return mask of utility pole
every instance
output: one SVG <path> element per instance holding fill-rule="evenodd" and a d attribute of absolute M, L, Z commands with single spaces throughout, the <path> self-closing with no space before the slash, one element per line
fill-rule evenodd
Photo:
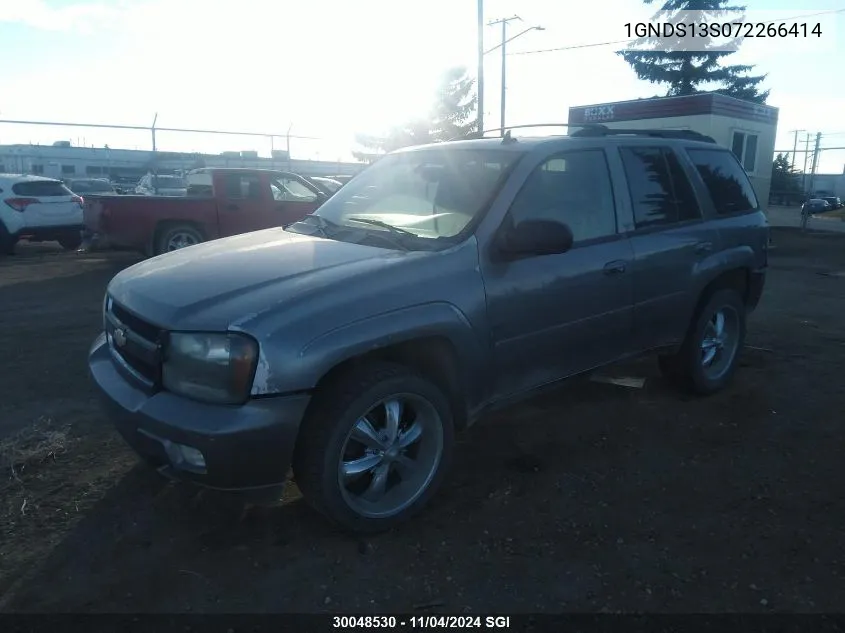
<path fill-rule="evenodd" d="M 806 186 L 806 181 L 807 163 L 809 156 L 809 148 L 810 136 L 808 133 L 805 140 L 804 164 L 802 174 L 802 195 L 806 196 L 807 191 Z"/>
<path fill-rule="evenodd" d="M 483 33 L 484 31 L 484 0 L 478 0 L 477 7 L 477 53 L 478 57 L 477 62 L 478 66 L 477 73 L 477 130 L 479 134 L 484 130 L 484 43 Z"/>
<path fill-rule="evenodd" d="M 816 138 L 812 164 L 811 171 L 810 185 L 809 189 L 811 193 L 814 188 L 814 182 L 820 149 L 821 133 L 817 133 Z M 802 213 L 802 221 L 801 226 L 802 230 L 806 230 L 809 217 L 809 213 Z M 809 142 L 809 135 L 808 140 Z"/>
<path fill-rule="evenodd" d="M 522 21 L 519 16 L 515 15 L 511 17 L 490 22 L 490 26 L 501 24 L 502 29 L 501 38 L 501 85 L 500 108 L 500 133 L 503 138 L 505 133 L 506 109 L 506 55 L 507 33 L 507 24 L 512 21 L 517 20 Z"/>
<path fill-rule="evenodd" d="M 796 154 L 797 150 L 798 136 L 799 132 L 806 132 L 806 130 L 794 130 L 794 143 L 791 164 L 791 168 L 794 172 L 795 168 Z"/>
<path fill-rule="evenodd" d="M 813 160 L 811 169 L 810 188 L 809 186 L 810 192 L 814 192 L 814 185 L 816 172 L 820 150 L 821 133 L 817 133 L 816 138 L 814 151 L 813 156 Z"/>
<path fill-rule="evenodd" d="M 156 111 L 151 128 L 152 142 L 152 172 L 153 176 L 152 180 L 153 190 L 156 195 L 158 194 L 157 177 L 156 131 L 156 125 L 158 113 Z"/>

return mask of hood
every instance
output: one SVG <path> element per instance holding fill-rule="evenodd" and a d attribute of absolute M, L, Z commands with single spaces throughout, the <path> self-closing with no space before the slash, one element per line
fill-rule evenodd
<path fill-rule="evenodd" d="M 149 259 L 122 271 L 109 283 L 108 292 L 117 302 L 139 316 L 166 329 L 223 331 L 236 322 L 243 322 L 281 303 L 292 302 L 302 295 L 345 282 L 364 271 L 388 265 L 422 253 L 396 251 L 287 232 L 279 227 L 200 244 Z"/>

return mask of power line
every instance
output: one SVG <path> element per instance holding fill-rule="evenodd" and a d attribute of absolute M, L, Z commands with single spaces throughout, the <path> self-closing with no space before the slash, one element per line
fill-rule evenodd
<path fill-rule="evenodd" d="M 509 55 L 523 55 L 562 51 L 588 48 L 618 44 L 624 44 L 638 41 L 643 38 L 634 38 L 632 39 L 616 40 L 552 48 L 535 50 L 511 52 Z M 843 8 L 790 17 L 764 23 L 768 25 L 773 24 L 778 24 L 789 21 L 845 12 L 845 8 Z"/>

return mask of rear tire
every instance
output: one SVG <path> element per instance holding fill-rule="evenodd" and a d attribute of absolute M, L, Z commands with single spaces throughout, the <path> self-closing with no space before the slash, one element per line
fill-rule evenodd
<path fill-rule="evenodd" d="M 714 291 L 695 316 L 685 340 L 677 354 L 660 356 L 658 360 L 661 372 L 673 384 L 699 395 L 710 395 L 726 387 L 732 379 L 736 369 L 739 354 L 743 348 L 746 332 L 746 307 L 741 294 L 732 287 Z"/>
<path fill-rule="evenodd" d="M 156 240 L 154 254 L 158 255 L 201 243 L 206 241 L 201 231 L 195 227 L 189 224 L 176 224 L 165 227 L 161 229 Z"/>
<path fill-rule="evenodd" d="M 4 223 L 0 219 L 0 257 L 14 254 L 14 250 L 17 239 L 10 235 Z"/>
<path fill-rule="evenodd" d="M 61 247 L 66 250 L 72 250 L 74 251 L 78 249 L 82 243 L 82 237 L 81 232 L 77 234 L 70 234 L 61 237 L 57 240 Z"/>
<path fill-rule="evenodd" d="M 409 368 L 396 364 L 376 363 L 359 367 L 354 373 L 346 373 L 318 391 L 300 430 L 293 465 L 295 481 L 309 504 L 335 523 L 352 532 L 373 533 L 387 530 L 410 518 L 426 505 L 444 478 L 453 451 L 454 429 L 450 403 L 439 388 Z"/>

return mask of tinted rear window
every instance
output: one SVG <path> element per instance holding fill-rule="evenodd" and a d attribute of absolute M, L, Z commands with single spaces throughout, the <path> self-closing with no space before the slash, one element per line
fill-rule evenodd
<path fill-rule="evenodd" d="M 687 149 L 688 153 L 702 178 L 710 194 L 717 212 L 721 214 L 739 213 L 756 209 L 760 206 L 750 181 L 734 155 L 727 151 L 694 149 Z"/>
<path fill-rule="evenodd" d="M 70 196 L 74 194 L 62 183 L 57 181 L 29 181 L 15 184 L 12 188 L 13 193 L 20 196 L 41 197 Z"/>

